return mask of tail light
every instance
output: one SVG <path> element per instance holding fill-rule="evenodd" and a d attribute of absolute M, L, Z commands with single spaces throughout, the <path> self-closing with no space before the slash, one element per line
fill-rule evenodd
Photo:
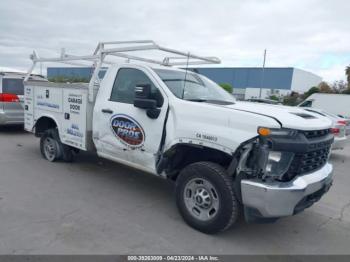
<path fill-rule="evenodd" d="M 15 94 L 4 93 L 0 93 L 0 102 L 18 102 L 20 101 L 17 95 Z"/>
<path fill-rule="evenodd" d="M 337 123 L 342 125 L 346 125 L 347 123 L 347 121 L 345 120 L 338 120 Z"/>
<path fill-rule="evenodd" d="M 335 135 L 339 135 L 340 132 L 340 128 L 331 128 L 331 133 Z"/>

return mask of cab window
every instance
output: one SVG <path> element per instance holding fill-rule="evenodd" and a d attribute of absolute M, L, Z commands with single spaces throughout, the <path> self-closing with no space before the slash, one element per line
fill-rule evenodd
<path fill-rule="evenodd" d="M 112 90 L 110 100 L 116 102 L 132 104 L 134 103 L 134 97 L 135 87 L 139 85 L 144 85 L 148 84 L 151 85 L 151 93 L 153 96 L 158 98 L 157 102 L 159 99 L 160 94 L 159 91 L 145 73 L 140 70 L 131 68 L 122 68 L 118 70 L 118 71 Z M 161 98 L 161 103 L 157 105 L 161 107 L 162 102 Z"/>

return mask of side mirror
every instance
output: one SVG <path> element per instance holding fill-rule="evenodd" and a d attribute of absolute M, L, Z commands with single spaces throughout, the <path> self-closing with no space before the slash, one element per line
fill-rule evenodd
<path fill-rule="evenodd" d="M 139 85 L 135 87 L 135 91 L 134 106 L 139 108 L 146 109 L 155 109 L 157 106 L 157 101 L 154 99 L 150 99 L 151 93 L 151 86 L 148 84 L 144 84 L 146 85 Z"/>
<path fill-rule="evenodd" d="M 162 96 L 160 96 L 161 100 L 160 99 L 156 99 L 152 96 L 151 91 L 151 85 L 147 84 L 143 85 L 139 85 L 135 87 L 135 91 L 134 106 L 138 108 L 145 109 L 146 109 L 146 113 L 149 118 L 154 119 L 158 118 L 159 115 L 161 111 L 158 107 L 162 106 L 163 102 L 163 100 Z"/>
<path fill-rule="evenodd" d="M 145 99 L 135 98 L 134 101 L 134 106 L 138 108 L 145 109 L 156 109 L 156 104 L 157 106 L 156 100 L 150 99 Z"/>

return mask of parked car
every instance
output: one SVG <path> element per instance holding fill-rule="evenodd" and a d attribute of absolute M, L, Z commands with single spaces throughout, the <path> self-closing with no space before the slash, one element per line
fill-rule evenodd
<path fill-rule="evenodd" d="M 271 222 L 281 217 L 297 214 L 320 199 L 331 188 L 333 167 L 328 161 L 329 151 L 334 138 L 330 131 L 331 121 L 325 117 L 305 112 L 303 109 L 256 103 L 238 102 L 218 85 L 202 75 L 170 66 L 204 63 L 219 63 L 219 58 L 203 57 L 159 46 L 152 41 L 120 42 L 99 43 L 94 55 L 88 56 L 73 56 L 63 55 L 59 58 L 38 58 L 34 52 L 32 56 L 33 64 L 50 61 L 93 60 L 96 66 L 90 84 L 78 84 L 41 82 L 25 79 L 25 129 L 39 137 L 42 156 L 49 161 L 72 161 L 76 150 L 96 151 L 99 156 L 142 170 L 154 175 L 175 181 L 176 202 L 180 213 L 185 221 L 194 228 L 205 233 L 214 233 L 225 230 L 234 224 L 242 210 L 247 221 Z M 131 62 L 111 64 L 103 80 L 99 81 L 98 73 L 106 57 L 113 56 L 129 58 Z M 159 50 L 172 54 L 162 59 L 130 56 L 124 51 Z M 174 53 L 183 57 L 173 60 Z"/>
<path fill-rule="evenodd" d="M 314 93 L 305 100 L 298 105 L 300 107 L 315 108 L 325 110 L 325 111 L 336 115 L 340 115 L 347 118 L 350 118 L 350 95 L 346 94 L 334 94 L 318 93 Z"/>
<path fill-rule="evenodd" d="M 321 109 L 311 108 L 305 108 L 306 111 L 322 115 L 323 116 L 328 117 L 331 121 L 332 119 L 332 126 L 331 131 L 333 134 L 335 138 L 334 142 L 332 146 L 332 150 L 342 149 L 345 147 L 347 139 L 347 132 L 349 132 L 349 122 L 343 118 L 333 114 L 325 111 Z"/>
<path fill-rule="evenodd" d="M 350 136 L 350 118 L 347 118 L 341 115 L 336 115 L 339 116 L 341 120 L 339 121 L 345 124 L 346 128 L 346 135 L 349 136 Z"/>
<path fill-rule="evenodd" d="M 16 125 L 24 123 L 24 99 L 23 101 L 24 94 L 24 90 L 23 81 L 26 75 L 25 73 L 13 72 L 0 72 L 0 126 L 7 125 Z M 42 76 L 35 75 L 31 75 L 30 79 L 34 80 L 46 81 Z"/>

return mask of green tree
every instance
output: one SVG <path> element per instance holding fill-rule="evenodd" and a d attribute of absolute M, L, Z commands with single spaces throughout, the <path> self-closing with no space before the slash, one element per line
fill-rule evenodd
<path fill-rule="evenodd" d="M 300 101 L 300 97 L 299 93 L 295 92 L 293 92 L 289 95 L 284 97 L 283 102 L 284 105 L 293 106 L 297 105 Z"/>
<path fill-rule="evenodd" d="M 337 93 L 337 94 L 345 92 L 348 89 L 347 84 L 344 80 L 340 80 L 338 81 L 334 81 L 332 85 L 331 86 L 331 87 L 333 91 L 333 93 Z"/>
<path fill-rule="evenodd" d="M 268 98 L 275 101 L 279 101 L 279 99 L 276 95 L 272 95 Z"/>
<path fill-rule="evenodd" d="M 350 88 L 345 89 L 347 90 L 342 91 L 342 94 L 349 94 L 350 96 Z"/>
<path fill-rule="evenodd" d="M 345 73 L 347 77 L 347 84 L 349 92 L 350 94 L 350 65 L 346 67 L 345 72 Z"/>
<path fill-rule="evenodd" d="M 313 87 L 311 87 L 308 91 L 304 93 L 303 98 L 305 99 L 311 95 L 315 93 L 316 93 L 320 92 L 319 88 L 315 86 Z"/>
<path fill-rule="evenodd" d="M 322 93 L 331 93 L 333 92 L 331 88 L 327 82 L 322 81 L 318 86 L 318 88 L 321 94 Z"/>
<path fill-rule="evenodd" d="M 63 83 L 88 83 L 90 81 L 89 78 L 84 77 L 70 76 L 56 76 L 48 79 L 48 80 L 52 82 Z"/>
<path fill-rule="evenodd" d="M 229 93 L 232 94 L 233 90 L 233 86 L 231 84 L 227 83 L 220 83 L 219 85 L 225 90 Z"/>

